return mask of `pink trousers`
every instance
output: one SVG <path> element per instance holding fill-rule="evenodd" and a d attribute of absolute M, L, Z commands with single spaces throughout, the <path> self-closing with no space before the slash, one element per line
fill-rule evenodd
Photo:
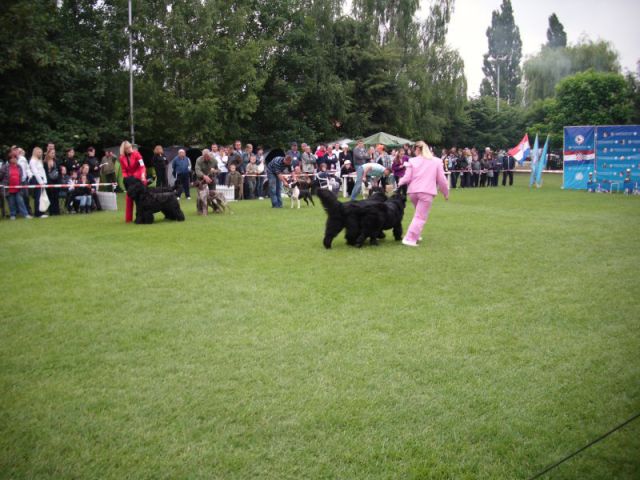
<path fill-rule="evenodd" d="M 428 219 L 434 196 L 426 193 L 410 193 L 409 197 L 415 208 L 414 216 L 405 236 L 405 240 L 412 243 L 416 243 L 419 239 L 424 226 Z"/>

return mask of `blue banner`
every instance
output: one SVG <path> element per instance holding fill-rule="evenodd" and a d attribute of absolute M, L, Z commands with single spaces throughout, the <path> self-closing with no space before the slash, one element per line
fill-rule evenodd
<path fill-rule="evenodd" d="M 597 126 L 596 131 L 596 180 L 605 189 L 616 191 L 622 191 L 626 186 L 640 182 L 640 125 L 628 125 L 626 126 Z"/>
<path fill-rule="evenodd" d="M 589 178 L 589 173 L 594 173 L 595 165 L 596 128 L 591 126 L 564 127 L 564 162 L 563 189 L 586 189 Z"/>

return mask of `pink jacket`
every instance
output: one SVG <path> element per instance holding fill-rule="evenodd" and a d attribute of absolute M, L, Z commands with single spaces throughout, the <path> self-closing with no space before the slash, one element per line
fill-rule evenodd
<path fill-rule="evenodd" d="M 398 187 L 408 185 L 407 193 L 425 193 L 436 196 L 438 188 L 447 199 L 449 195 L 448 183 L 444 173 L 443 164 L 440 158 L 434 157 L 430 159 L 420 156 L 410 159 L 406 166 L 406 174 L 399 180 Z"/>

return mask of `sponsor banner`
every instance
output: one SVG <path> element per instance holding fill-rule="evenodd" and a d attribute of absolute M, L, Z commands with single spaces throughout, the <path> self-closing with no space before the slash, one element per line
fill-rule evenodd
<path fill-rule="evenodd" d="M 587 189 L 587 185 L 589 178 L 589 173 L 594 172 L 594 161 L 586 161 L 582 162 L 564 162 L 563 189 Z"/>
<path fill-rule="evenodd" d="M 611 182 L 622 182 L 626 180 L 635 182 L 640 180 L 640 125 L 626 125 L 622 126 L 596 126 L 596 177 L 598 182 L 606 181 Z"/>
<path fill-rule="evenodd" d="M 563 189 L 587 189 L 588 173 L 593 172 L 595 168 L 594 164 L 596 147 L 596 129 L 592 126 L 575 126 L 564 128 L 564 149 L 563 153 L 564 161 Z"/>

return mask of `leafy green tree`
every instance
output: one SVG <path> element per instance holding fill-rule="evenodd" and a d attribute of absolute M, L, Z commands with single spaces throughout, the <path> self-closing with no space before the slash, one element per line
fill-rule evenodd
<path fill-rule="evenodd" d="M 529 105 L 538 100 L 550 97 L 555 94 L 555 88 L 560 80 L 575 73 L 591 69 L 595 71 L 612 72 L 619 72 L 620 68 L 617 54 L 610 43 L 601 40 L 596 42 L 584 40 L 577 44 L 566 48 L 562 47 L 552 48 L 544 45 L 539 53 L 524 62 L 524 94 L 525 102 Z"/>
<path fill-rule="evenodd" d="M 566 47 L 567 43 L 567 36 L 564 27 L 554 12 L 549 18 L 549 26 L 546 33 L 547 37 L 547 47 L 552 48 Z"/>
<path fill-rule="evenodd" d="M 481 95 L 497 97 L 499 89 L 500 98 L 506 99 L 509 104 L 516 101 L 517 91 L 521 78 L 521 71 L 520 62 L 522 55 L 522 42 L 520 36 L 519 29 L 515 24 L 512 6 L 510 0 L 503 0 L 500 10 L 493 11 L 491 24 L 486 33 L 488 40 L 489 51 L 484 55 L 483 70 L 485 77 L 482 82 L 480 90 Z M 500 84 L 498 90 L 498 69 L 500 69 Z"/>
<path fill-rule="evenodd" d="M 622 75 L 615 73 L 588 71 L 575 74 L 562 80 L 558 85 L 555 99 L 550 100 L 546 105 L 548 111 L 543 124 L 551 130 L 553 142 L 559 145 L 562 141 L 562 130 L 565 125 L 613 125 L 629 123 L 633 116 L 634 110 L 632 96 L 628 83 Z"/>

